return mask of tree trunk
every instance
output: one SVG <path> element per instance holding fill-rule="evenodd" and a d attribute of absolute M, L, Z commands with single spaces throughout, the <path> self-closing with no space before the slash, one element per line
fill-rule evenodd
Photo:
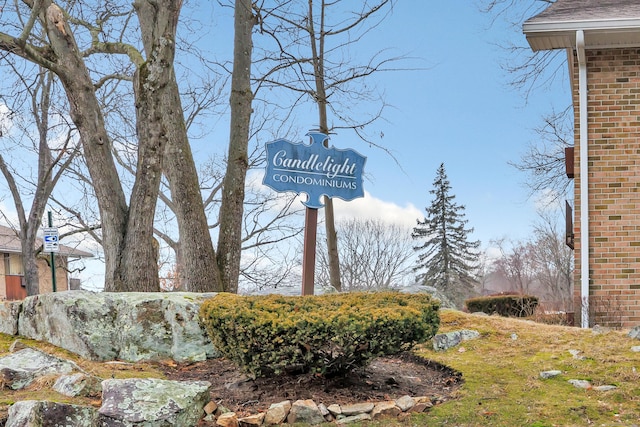
<path fill-rule="evenodd" d="M 80 50 L 68 28 L 65 35 L 52 22 L 48 22 L 44 16 L 44 12 L 52 3 L 47 0 L 43 0 L 42 18 L 47 28 L 51 46 L 56 56 L 56 62 L 49 67 L 59 76 L 69 100 L 71 117 L 78 130 L 84 151 L 85 159 L 93 184 L 100 213 L 103 235 L 103 244 L 105 259 L 105 291 L 117 291 L 122 289 L 122 279 L 119 271 L 127 224 L 128 209 L 125 197 L 110 150 L 110 142 L 105 127 L 104 120 L 89 73 L 83 60 L 79 54 Z"/>
<path fill-rule="evenodd" d="M 86 161 L 95 189 L 101 216 L 105 257 L 105 291 L 159 291 L 159 283 L 155 248 L 153 244 L 153 219 L 161 174 L 163 153 L 166 143 L 166 133 L 162 120 L 162 111 L 159 107 L 169 76 L 173 76 L 173 67 L 175 31 L 181 2 L 168 1 L 163 4 L 136 1 L 135 6 L 139 19 L 148 60 L 137 70 L 134 81 L 134 89 L 136 98 L 137 128 L 139 141 L 137 173 L 128 209 L 111 153 L 109 139 L 104 126 L 104 121 L 91 79 L 73 38 L 68 29 L 64 34 L 49 21 L 48 30 L 52 46 L 59 57 L 57 72 L 64 86 L 71 105 L 71 116 L 79 131 L 83 145 Z"/>
<path fill-rule="evenodd" d="M 27 296 L 30 296 L 39 294 L 39 274 L 35 251 L 32 248 L 31 251 L 25 252 L 22 253 L 24 279 L 27 293 Z"/>
<path fill-rule="evenodd" d="M 337 240 L 337 233 L 335 225 L 335 221 L 333 201 L 331 198 L 324 196 L 325 208 L 325 228 L 327 244 L 329 265 L 330 281 L 331 285 L 340 293 L 342 290 L 342 286 L 340 268 L 340 261 Z"/>
<path fill-rule="evenodd" d="M 18 234 L 21 242 L 22 262 L 25 285 L 28 296 L 36 295 L 39 294 L 39 274 L 37 262 L 35 246 L 38 223 L 33 224 L 27 224 L 23 227 L 21 224 L 21 229 Z"/>
<path fill-rule="evenodd" d="M 327 113 L 327 98 L 325 86 L 324 39 L 325 35 L 322 23 L 319 34 L 318 44 L 316 44 L 316 33 L 313 27 L 313 6 L 312 1 L 309 1 L 310 38 L 313 58 L 314 75 L 316 90 L 316 103 L 318 108 L 319 124 L 320 132 L 327 134 L 329 133 Z M 339 255 L 337 241 L 333 203 L 330 198 L 324 196 L 325 206 L 325 227 L 328 253 L 330 280 L 331 285 L 338 291 L 342 290 Z M 324 23 L 325 6 L 324 2 L 321 11 L 321 22 Z M 325 146 L 328 146 L 328 140 L 325 140 Z"/>
<path fill-rule="evenodd" d="M 237 292 L 240 267 L 244 194 L 245 180 L 248 167 L 248 143 L 253 94 L 251 88 L 252 29 L 255 24 L 255 18 L 252 12 L 252 2 L 248 0 L 235 0 L 234 34 L 234 60 L 230 100 L 231 114 L 230 137 L 226 172 L 223 182 L 222 199 L 220 211 L 220 226 L 218 244 L 218 263 L 224 290 L 230 292 Z"/>
<path fill-rule="evenodd" d="M 175 76 L 170 82 L 162 107 L 169 137 L 169 142 L 165 150 L 164 172 L 168 179 L 178 225 L 180 249 L 176 253 L 177 271 L 181 289 L 194 292 L 214 292 L 222 291 L 221 279 L 216 261 L 216 256 L 209 230 L 202 199 L 197 172 L 187 135 L 178 87 Z"/>
<path fill-rule="evenodd" d="M 20 56 L 53 71 L 60 79 L 70 102 L 70 115 L 78 130 L 84 151 L 85 159 L 94 188 L 102 224 L 102 241 L 105 258 L 105 291 L 155 291 L 159 289 L 157 250 L 153 242 L 153 220 L 165 153 L 169 144 L 173 144 L 168 152 L 175 155 L 169 168 L 176 205 L 180 205 L 178 213 L 183 249 L 189 286 L 197 290 L 208 290 L 220 283 L 217 278 L 215 253 L 208 237 L 208 231 L 194 166 L 189 163 L 190 154 L 173 65 L 175 50 L 176 31 L 182 0 L 134 0 L 134 7 L 139 20 L 146 63 L 131 46 L 118 47 L 131 55 L 137 68 L 134 78 L 138 141 L 138 160 L 136 176 L 129 207 L 116 168 L 102 113 L 89 72 L 69 26 L 65 22 L 66 14 L 50 0 L 23 0 L 29 7 L 39 7 L 38 16 L 46 31 L 51 45 L 39 48 L 26 44 L 25 40 L 0 34 L 0 49 Z M 32 29 L 25 28 L 24 35 Z"/>
<path fill-rule="evenodd" d="M 182 0 L 166 0 L 162 1 L 136 0 L 134 5 L 140 24 L 147 60 L 137 71 L 134 80 L 134 93 L 136 101 L 137 129 L 139 144 L 136 181 L 132 191 L 127 234 L 123 254 L 123 276 L 127 278 L 124 283 L 128 290 L 140 290 L 141 285 L 147 291 L 160 290 L 157 260 L 157 246 L 154 241 L 153 228 L 154 214 L 162 174 L 165 151 L 169 143 L 169 138 L 175 135 L 176 124 L 184 130 L 184 124 L 180 125 L 182 110 L 174 95 L 177 91 L 174 67 L 176 31 Z"/>

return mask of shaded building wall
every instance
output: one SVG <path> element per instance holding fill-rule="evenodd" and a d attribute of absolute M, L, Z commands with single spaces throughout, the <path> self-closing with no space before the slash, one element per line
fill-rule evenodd
<path fill-rule="evenodd" d="M 23 277 L 21 255 L 14 253 L 6 254 L 0 252 L 0 300 L 7 299 L 8 294 L 7 283 L 7 274 L 9 274 L 14 278 Z M 39 287 L 40 293 L 51 293 L 53 289 L 52 273 L 49 265 L 50 261 L 50 255 L 37 257 L 39 280 Z M 55 256 L 56 268 L 56 290 L 59 291 L 69 290 L 67 266 L 67 257 Z M 17 299 L 23 298 L 23 296 Z M 15 299 L 10 297 L 9 299 Z"/>
<path fill-rule="evenodd" d="M 53 287 L 52 274 L 50 266 L 50 255 L 45 257 L 38 257 L 39 288 L 41 294 L 53 292 Z M 69 290 L 67 267 L 67 259 L 60 256 L 54 256 L 56 267 L 56 291 L 62 291 Z"/>

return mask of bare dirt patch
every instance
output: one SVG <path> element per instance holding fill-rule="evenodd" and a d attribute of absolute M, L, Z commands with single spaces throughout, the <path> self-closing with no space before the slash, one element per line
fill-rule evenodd
<path fill-rule="evenodd" d="M 423 359 L 410 353 L 403 353 L 399 355 L 377 358 L 367 368 L 355 370 L 345 376 L 329 378 L 313 374 L 285 375 L 252 380 L 227 359 L 219 358 L 191 364 L 169 365 L 163 364 L 161 367 L 168 379 L 185 381 L 190 380 L 204 380 L 212 383 L 212 400 L 242 416 L 265 411 L 271 404 L 286 400 L 311 399 L 318 404 L 346 404 L 364 402 L 373 402 L 396 399 L 405 395 L 416 396 L 430 396 L 434 402 L 440 403 L 450 399 L 453 392 L 462 385 L 462 377 L 460 373 L 439 363 Z"/>

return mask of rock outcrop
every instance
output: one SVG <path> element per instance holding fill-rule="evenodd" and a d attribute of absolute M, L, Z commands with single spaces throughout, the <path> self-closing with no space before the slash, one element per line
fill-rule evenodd
<path fill-rule="evenodd" d="M 170 358 L 179 362 L 204 360 L 217 355 L 204 329 L 200 326 L 198 312 L 201 303 L 216 294 L 184 293 L 94 293 L 86 291 L 67 291 L 28 297 L 20 303 L 13 302 L 0 304 L 0 332 L 22 336 L 50 343 L 75 353 L 87 359 L 97 361 L 120 360 L 134 362 L 145 360 L 158 360 Z"/>
<path fill-rule="evenodd" d="M 111 379 L 103 380 L 84 372 L 73 362 L 56 357 L 33 348 L 22 348 L 6 356 L 0 358 L 0 383 L 14 390 L 23 389 L 41 377 L 55 378 L 53 390 L 70 397 L 79 396 L 102 396 L 102 405 L 99 409 L 92 407 L 44 401 L 29 400 L 16 402 L 10 407 L 5 426 L 20 427 L 84 426 L 89 427 L 124 426 L 156 426 L 160 427 L 181 426 L 195 426 L 205 413 L 204 407 L 210 402 L 210 383 L 205 381 L 171 381 L 159 379 Z"/>
<path fill-rule="evenodd" d="M 426 293 L 430 295 L 439 300 L 441 304 L 441 308 L 457 309 L 456 304 L 439 290 L 434 287 L 420 284 L 416 284 L 405 286 L 397 289 L 401 292 L 414 294 L 417 293 Z"/>

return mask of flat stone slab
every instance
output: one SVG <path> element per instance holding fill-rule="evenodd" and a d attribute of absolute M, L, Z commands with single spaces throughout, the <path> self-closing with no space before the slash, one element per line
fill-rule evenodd
<path fill-rule="evenodd" d="M 98 412 L 105 419 L 112 423 L 107 425 L 142 425 L 146 426 L 157 425 L 195 426 L 204 413 L 204 406 L 208 403 L 211 384 L 205 381 L 184 382 L 154 379 L 114 379 L 102 381 L 102 405 Z"/>
<path fill-rule="evenodd" d="M 0 382 L 14 390 L 18 390 L 27 386 L 39 377 L 52 374 L 59 375 L 69 374 L 74 370 L 76 366 L 70 362 L 62 360 L 38 350 L 30 348 L 26 348 L 0 358 Z"/>
<path fill-rule="evenodd" d="M 548 379 L 556 377 L 562 374 L 562 371 L 558 370 L 548 370 L 550 371 L 546 371 L 540 372 L 540 377 L 543 379 Z"/>
<path fill-rule="evenodd" d="M 476 339 L 480 337 L 479 332 L 472 330 L 459 330 L 446 333 L 440 334 L 435 335 L 432 340 L 433 346 L 434 351 L 444 351 L 449 349 L 458 345 L 464 341 Z"/>

